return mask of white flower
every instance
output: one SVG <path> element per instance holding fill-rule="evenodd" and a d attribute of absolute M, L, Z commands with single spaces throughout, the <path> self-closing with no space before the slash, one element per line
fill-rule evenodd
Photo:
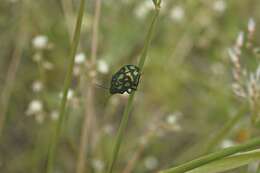
<path fill-rule="evenodd" d="M 171 10 L 170 14 L 170 18 L 175 21 L 179 22 L 180 21 L 184 18 L 185 14 L 185 12 L 182 6 L 176 6 Z"/>
<path fill-rule="evenodd" d="M 35 49 L 43 49 L 47 47 L 48 41 L 48 37 L 44 35 L 40 35 L 36 36 L 34 39 L 33 37 L 32 43 Z"/>
<path fill-rule="evenodd" d="M 34 81 L 32 85 L 32 89 L 34 92 L 38 92 L 42 91 L 43 87 L 43 83 L 41 81 L 37 80 L 35 81 Z"/>
<path fill-rule="evenodd" d="M 153 156 L 148 156 L 150 157 L 145 158 L 144 165 L 146 169 L 151 170 L 155 169 L 158 165 L 158 159 L 157 158 Z"/>
<path fill-rule="evenodd" d="M 247 87 L 248 91 L 248 95 L 252 98 L 255 96 L 256 92 L 257 83 L 255 75 L 252 73 L 251 72 L 249 79 L 249 81 Z"/>
<path fill-rule="evenodd" d="M 223 0 L 216 0 L 213 4 L 213 9 L 218 12 L 222 12 L 221 13 L 225 11 L 226 9 L 226 2 Z"/>
<path fill-rule="evenodd" d="M 71 89 L 69 89 L 68 94 L 67 96 L 68 100 L 72 98 L 74 94 L 74 91 Z"/>
<path fill-rule="evenodd" d="M 104 169 L 105 165 L 103 161 L 99 159 L 93 159 L 92 161 L 92 165 L 95 171 L 100 172 L 102 172 Z"/>
<path fill-rule="evenodd" d="M 178 111 L 173 113 L 172 113 L 167 116 L 166 118 L 166 122 L 170 125 L 171 125 L 172 128 L 171 129 L 175 131 L 180 131 L 181 129 L 181 127 L 179 123 L 178 122 L 179 117 L 183 114 L 182 113 Z"/>
<path fill-rule="evenodd" d="M 166 121 L 168 122 L 166 123 L 172 124 L 176 124 L 177 122 L 177 118 L 175 114 L 172 114 L 168 116 Z"/>
<path fill-rule="evenodd" d="M 32 100 L 29 104 L 28 108 L 26 112 L 27 115 L 31 115 L 40 113 L 41 111 L 42 113 L 43 107 L 43 103 L 39 100 Z"/>
<path fill-rule="evenodd" d="M 256 26 L 254 19 L 252 18 L 250 18 L 248 24 L 248 31 L 250 32 L 254 32 L 255 30 L 255 24 Z"/>
<path fill-rule="evenodd" d="M 240 31 L 242 32 L 239 32 L 236 42 L 236 46 L 238 47 L 242 47 L 244 42 L 244 32 Z"/>
<path fill-rule="evenodd" d="M 174 112 L 170 114 L 166 117 L 166 122 L 170 124 L 176 124 L 178 120 L 179 117 L 183 115 L 182 114 L 180 111 L 175 111 L 177 112 Z"/>
<path fill-rule="evenodd" d="M 73 98 L 74 92 L 72 89 L 69 89 L 67 95 L 67 99 L 70 100 Z M 63 97 L 63 93 L 62 91 L 59 95 L 60 99 L 61 98 Z"/>
<path fill-rule="evenodd" d="M 231 140 L 227 139 L 225 141 L 224 139 L 222 143 L 221 144 L 221 148 L 225 148 L 230 147 L 236 144 L 235 143 L 235 142 Z"/>
<path fill-rule="evenodd" d="M 86 59 L 86 55 L 83 53 L 78 53 L 75 57 L 75 62 L 78 66 L 79 65 L 84 63 Z"/>
<path fill-rule="evenodd" d="M 148 12 L 154 8 L 154 4 L 153 4 L 152 0 L 145 0 L 137 6 L 134 11 L 135 15 L 139 18 L 144 18 L 148 13 Z"/>
<path fill-rule="evenodd" d="M 50 114 L 50 115 L 53 120 L 57 120 L 59 117 L 59 111 L 55 110 L 53 110 Z"/>
<path fill-rule="evenodd" d="M 243 97 L 242 98 L 246 97 L 247 94 L 245 93 L 243 88 L 237 83 L 233 83 L 232 85 L 232 89 L 235 95 L 239 97 Z"/>
<path fill-rule="evenodd" d="M 109 72 L 109 68 L 108 63 L 104 60 L 100 59 L 99 61 L 98 59 L 97 66 L 97 71 L 103 74 L 107 74 Z"/>
<path fill-rule="evenodd" d="M 239 62 L 239 59 L 237 55 L 234 50 L 235 49 L 228 49 L 228 53 L 230 58 L 232 62 L 232 63 L 236 63 Z"/>

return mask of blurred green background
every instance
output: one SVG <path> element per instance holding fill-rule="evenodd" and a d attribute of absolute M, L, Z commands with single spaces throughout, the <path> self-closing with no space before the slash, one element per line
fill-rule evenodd
<path fill-rule="evenodd" d="M 131 117 L 121 150 L 116 172 L 130 173 L 145 173 L 152 172 L 175 165 L 196 157 L 202 153 L 204 144 L 233 116 L 244 103 L 232 93 L 232 65 L 227 50 L 233 46 L 240 30 L 247 32 L 249 18 L 253 18 L 256 23 L 256 31 L 260 18 L 260 0 L 163 0 L 160 17 L 137 92 Z M 75 15 L 80 0 L 0 0 L 0 66 L 1 116 L 6 115 L 3 132 L 0 141 L 0 173 L 40 173 L 45 172 L 48 148 L 54 123 L 57 119 L 61 95 L 68 59 L 70 39 L 75 23 Z M 88 64 L 91 54 L 92 29 L 95 1 L 87 0 L 83 27 L 70 94 L 65 124 L 59 144 L 55 164 L 55 173 L 75 172 L 79 150 L 79 142 L 85 114 L 85 92 L 89 82 L 85 79 L 86 73 L 94 75 L 96 84 L 109 86 L 112 74 L 125 64 L 136 64 L 151 20 L 153 5 L 151 0 L 122 0 L 118 1 L 102 0 L 98 42 L 97 61 L 96 72 L 88 71 Z M 111 156 L 111 151 L 126 100 L 127 95 L 114 95 L 110 97 L 108 91 L 96 86 L 92 105 L 95 115 L 89 134 L 86 168 L 86 172 L 100 173 L 105 171 L 105 166 Z M 218 146 L 223 147 L 242 142 L 248 138 L 249 117 L 246 113 L 244 117 Z M 245 172 L 254 173 L 254 165 L 249 165 L 229 172 Z M 248 69 L 254 71 L 257 65 L 253 55 L 243 57 L 245 62 L 255 63 Z M 259 33 L 255 32 L 254 43 L 260 42 Z"/>

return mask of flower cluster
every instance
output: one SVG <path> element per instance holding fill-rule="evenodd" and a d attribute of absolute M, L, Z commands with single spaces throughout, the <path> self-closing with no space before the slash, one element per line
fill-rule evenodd
<path fill-rule="evenodd" d="M 241 31 L 238 35 L 236 42 L 234 46 L 228 50 L 229 56 L 233 66 L 233 75 L 234 81 L 232 85 L 232 89 L 236 96 L 248 100 L 250 104 L 253 116 L 254 122 L 258 113 L 257 109 L 260 104 L 259 100 L 260 92 L 260 65 L 257 58 L 251 60 L 256 62 L 252 66 L 256 69 L 252 71 L 249 67 L 252 67 L 240 63 L 245 61 L 242 57 L 258 57 L 259 47 L 256 46 L 254 42 L 255 28 L 255 21 L 251 18 L 248 23 L 248 27 L 246 32 Z"/>
<path fill-rule="evenodd" d="M 34 97 L 30 102 L 25 113 L 28 116 L 32 116 L 35 118 L 36 122 L 40 124 L 42 124 L 49 114 L 50 118 L 54 120 L 58 118 L 58 111 L 56 110 L 52 110 L 48 111 L 47 103 L 43 96 L 43 92 L 46 92 L 47 73 L 53 70 L 54 68 L 54 64 L 49 60 L 48 59 L 48 51 L 52 49 L 53 46 L 51 42 L 50 44 L 49 38 L 45 35 L 37 35 L 31 40 L 33 51 L 34 49 L 34 53 L 32 57 L 33 62 L 35 63 L 37 68 L 36 79 L 34 79 L 31 85 L 31 89 L 34 95 Z"/>

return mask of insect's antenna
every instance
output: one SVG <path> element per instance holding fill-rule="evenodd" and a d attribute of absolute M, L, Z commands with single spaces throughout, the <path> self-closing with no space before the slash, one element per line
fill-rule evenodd
<path fill-rule="evenodd" d="M 95 85 L 101 88 L 109 90 L 109 88 L 99 84 L 95 83 Z"/>

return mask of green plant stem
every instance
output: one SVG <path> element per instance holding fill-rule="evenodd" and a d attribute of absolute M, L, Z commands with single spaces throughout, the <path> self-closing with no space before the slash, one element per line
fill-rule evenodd
<path fill-rule="evenodd" d="M 237 115 L 236 115 L 230 119 L 218 133 L 214 136 L 206 147 L 204 155 L 205 154 L 206 154 L 210 152 L 212 150 L 228 135 L 230 131 L 241 119 L 244 115 L 246 110 L 245 106 L 243 107 L 238 111 Z"/>
<path fill-rule="evenodd" d="M 71 83 L 73 73 L 73 69 L 75 60 L 75 56 L 79 42 L 80 38 L 81 29 L 82 21 L 84 14 L 85 0 L 81 0 L 80 3 L 80 8 L 78 14 L 76 26 L 72 43 L 70 53 L 69 59 L 70 61 L 68 65 L 68 69 L 65 80 L 64 85 L 62 98 L 59 113 L 59 118 L 56 124 L 55 125 L 55 130 L 52 136 L 52 138 L 48 154 L 47 170 L 46 172 L 48 173 L 52 173 L 51 172 L 53 168 L 54 157 L 57 145 L 58 140 L 60 136 L 63 122 L 65 117 L 65 111 L 67 100 L 68 91 Z"/>
<path fill-rule="evenodd" d="M 135 97 L 135 92 L 134 92 L 129 96 L 128 101 L 128 102 L 124 111 L 123 115 L 118 132 L 112 155 L 112 158 L 109 164 L 109 166 L 107 172 L 108 173 L 112 173 L 114 168 L 115 163 L 117 159 L 117 158 L 120 148 L 123 139 L 123 135 L 126 129 L 128 122 L 130 112 L 133 105 L 134 95 Z M 138 65 L 141 71 L 142 71 L 147 55 L 148 49 L 152 39 L 152 36 L 155 25 L 159 15 L 159 8 L 155 8 L 155 13 L 153 17 L 152 22 L 149 28 L 148 35 L 147 33 L 146 39 L 143 50 L 141 54 L 139 63 Z"/>
<path fill-rule="evenodd" d="M 249 141 L 243 144 L 223 149 L 219 151 L 201 157 L 188 162 L 176 167 L 171 168 L 166 170 L 160 171 L 160 173 L 182 173 L 199 167 L 216 160 L 232 155 L 239 152 L 245 151 L 251 149 L 260 145 L 260 138 L 256 138 L 254 139 Z"/>
<path fill-rule="evenodd" d="M 29 33 L 27 33 L 27 24 L 26 20 L 28 11 L 27 4 L 28 3 L 23 3 L 20 8 L 22 10 L 19 12 L 20 16 L 19 27 L 18 33 L 16 37 L 16 42 L 14 50 L 12 54 L 10 64 L 7 71 L 6 76 L 5 82 L 1 91 L 0 96 L 0 138 L 1 138 L 7 117 L 8 115 L 7 116 L 8 109 L 14 86 L 14 85 L 16 81 L 17 72 L 20 64 L 23 51 L 23 49 L 28 39 L 29 35 Z"/>
<path fill-rule="evenodd" d="M 128 102 L 124 111 L 122 120 L 121 121 L 117 136 L 115 145 L 113 151 L 113 156 L 109 166 L 108 173 L 112 173 L 113 171 L 114 165 L 116 161 L 120 147 L 121 144 L 123 139 L 123 135 L 125 130 L 126 129 L 129 117 L 129 114 L 133 104 L 133 101 L 135 93 L 134 93 L 129 96 Z"/>
<path fill-rule="evenodd" d="M 94 150 L 93 147 L 94 146 L 89 139 L 92 139 L 92 141 L 96 141 L 99 135 L 96 129 L 96 112 L 94 104 L 95 102 L 95 88 L 93 87 L 93 83 L 95 80 L 96 76 L 93 76 L 89 75 L 85 81 L 89 81 L 84 83 L 86 86 L 83 91 L 84 93 L 86 89 L 86 91 L 85 110 L 81 132 L 80 140 L 79 145 L 79 150 L 76 169 L 76 173 L 82 173 L 87 172 L 87 166 L 85 166 L 87 158 L 86 157 L 86 153 L 91 156 L 91 151 Z M 101 5 L 101 0 L 96 0 L 95 3 L 95 9 L 94 13 L 92 33 L 91 50 L 91 59 L 90 61 L 92 66 L 90 69 L 86 69 L 89 74 L 92 71 L 96 71 L 96 70 L 93 65 L 97 64 L 96 63 L 98 46 L 99 26 L 100 21 Z"/>
<path fill-rule="evenodd" d="M 139 69 L 140 67 L 141 72 L 144 66 L 145 61 L 147 56 L 148 49 L 151 43 L 154 27 L 155 26 L 159 15 L 160 9 L 158 8 L 155 9 L 155 14 L 154 14 L 152 22 L 149 28 L 148 35 L 147 33 L 146 39 L 143 50 L 142 51 L 139 63 L 138 64 Z"/>
<path fill-rule="evenodd" d="M 188 173 L 214 173 L 221 172 L 229 170 L 240 167 L 244 165 L 246 165 L 255 161 L 258 161 L 260 158 L 260 151 L 258 150 L 252 150 L 254 151 L 246 152 L 242 153 L 237 155 L 228 157 L 218 160 L 214 161 L 210 163 L 197 168 L 187 172 Z"/>

